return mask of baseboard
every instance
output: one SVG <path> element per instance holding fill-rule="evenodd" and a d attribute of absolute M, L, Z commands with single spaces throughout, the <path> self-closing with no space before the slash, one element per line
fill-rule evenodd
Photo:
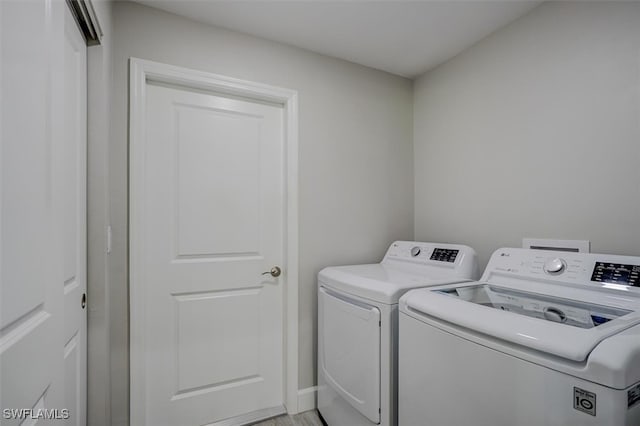
<path fill-rule="evenodd" d="M 303 412 L 315 409 L 316 407 L 317 390 L 317 386 L 314 386 L 303 389 L 298 390 L 298 412 L 302 413 Z"/>

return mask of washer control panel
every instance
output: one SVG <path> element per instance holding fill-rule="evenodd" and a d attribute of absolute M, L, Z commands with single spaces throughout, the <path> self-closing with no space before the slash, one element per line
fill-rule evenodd
<path fill-rule="evenodd" d="M 596 261 L 591 277 L 591 281 L 607 283 L 621 284 L 636 287 L 640 287 L 640 264 L 625 264 L 605 262 Z"/>
<path fill-rule="evenodd" d="M 504 248 L 494 252 L 481 280 L 486 281 L 493 274 L 499 273 L 557 281 L 582 283 L 588 285 L 594 285 L 613 284 L 637 288 L 640 292 L 640 257 L 625 256 L 589 253 L 561 253 L 552 251 L 509 248 Z"/>

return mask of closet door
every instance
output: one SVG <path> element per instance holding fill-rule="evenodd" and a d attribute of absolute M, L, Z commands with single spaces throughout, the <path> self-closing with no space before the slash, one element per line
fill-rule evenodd
<path fill-rule="evenodd" d="M 0 293 L 0 405 L 3 425 L 60 423 L 62 419 L 73 425 L 86 424 L 86 316 L 81 301 L 86 287 L 85 211 L 86 83 L 86 66 L 84 41 L 64 2 L 52 0 L 27 1 L 0 1 L 0 131 L 1 135 L 0 168 L 1 208 Z"/>
<path fill-rule="evenodd" d="M 69 9 L 65 7 L 63 48 L 64 86 L 63 96 L 64 132 L 56 150 L 58 175 L 56 196 L 60 199 L 61 221 L 58 226 L 62 231 L 60 247 L 63 258 L 64 328 L 63 332 L 64 360 L 65 406 L 74 414 L 68 424 L 81 425 L 86 424 L 86 392 L 87 384 L 86 371 L 87 359 L 86 258 L 86 194 L 87 116 L 87 70 L 85 42 Z"/>
<path fill-rule="evenodd" d="M 27 415 L 22 409 L 64 408 L 63 376 L 62 307 L 63 283 L 61 275 L 61 261 L 56 245 L 56 199 L 54 178 L 56 133 L 54 118 L 53 97 L 62 90 L 60 86 L 54 87 L 56 73 L 52 57 L 57 51 L 55 21 L 60 10 L 53 1 L 0 1 L 1 85 L 0 91 L 2 144 L 1 185 L 2 189 L 1 256 L 0 349 L 2 425 L 20 425 Z M 5 409 L 18 411 L 5 413 Z"/>

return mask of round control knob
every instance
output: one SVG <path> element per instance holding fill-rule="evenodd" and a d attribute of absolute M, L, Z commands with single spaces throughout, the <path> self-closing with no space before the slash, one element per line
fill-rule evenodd
<path fill-rule="evenodd" d="M 412 247 L 410 252 L 412 257 L 414 257 L 418 256 L 421 252 L 421 251 L 420 247 L 416 246 Z"/>
<path fill-rule="evenodd" d="M 559 258 L 552 258 L 554 259 L 549 259 L 545 262 L 544 267 L 545 272 L 553 275 L 555 274 L 559 274 L 563 272 L 566 266 L 566 264 L 563 259 Z"/>

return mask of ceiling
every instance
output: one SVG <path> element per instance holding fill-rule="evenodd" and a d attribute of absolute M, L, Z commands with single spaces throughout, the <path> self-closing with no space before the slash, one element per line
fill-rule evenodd
<path fill-rule="evenodd" d="M 135 0 L 136 2 L 209 24 L 294 46 L 406 77 L 413 78 L 448 60 L 493 32 L 527 13 L 542 2 L 518 0 L 489 1 L 431 0 L 414 1 L 394 0 L 344 0 L 340 1 L 312 0 Z"/>

